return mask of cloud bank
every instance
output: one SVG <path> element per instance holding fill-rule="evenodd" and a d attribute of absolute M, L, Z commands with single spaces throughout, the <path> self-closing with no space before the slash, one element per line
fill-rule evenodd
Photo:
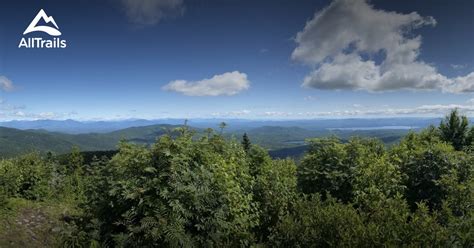
<path fill-rule="evenodd" d="M 28 120 L 51 119 L 60 119 L 69 118 L 78 114 L 73 111 L 68 113 L 48 112 L 44 112 L 34 113 L 26 111 L 26 105 L 18 105 L 10 104 L 7 100 L 0 98 L 0 121 L 17 120 Z"/>
<path fill-rule="evenodd" d="M 427 90 L 439 90 L 456 93 L 467 92 L 474 92 L 474 72 L 464 77 L 449 78 L 439 73 L 435 67 L 419 59 L 422 36 L 414 36 L 412 30 L 427 26 L 436 26 L 436 20 L 432 17 L 424 17 L 415 12 L 404 14 L 376 9 L 364 0 L 334 0 L 327 8 L 315 13 L 314 18 L 307 22 L 303 30 L 297 33 L 296 40 L 297 46 L 292 53 L 292 59 L 316 68 L 304 78 L 303 86 L 319 89 L 341 89 L 375 91 L 397 90 L 402 89 Z"/>
<path fill-rule="evenodd" d="M 234 71 L 218 75 L 216 75 L 209 79 L 205 79 L 197 81 L 176 80 L 170 82 L 166 85 L 161 88 L 164 90 L 173 91 L 189 96 L 209 96 L 230 95 L 234 95 L 244 90 L 247 90 L 250 86 L 250 82 L 247 78 L 247 75 L 238 71 Z"/>
<path fill-rule="evenodd" d="M 348 110 L 338 111 L 320 112 L 316 112 L 308 113 L 308 115 L 319 116 L 321 117 L 326 116 L 334 117 L 347 116 L 417 116 L 421 115 L 436 116 L 440 116 L 444 115 L 448 113 L 454 109 L 457 109 L 463 113 L 470 115 L 474 114 L 474 105 L 450 104 L 437 104 L 435 105 L 424 105 L 412 108 L 392 108 L 373 110 Z"/>
<path fill-rule="evenodd" d="M 474 105 L 470 104 L 437 104 L 433 105 L 423 105 L 411 108 L 396 108 L 374 109 L 361 109 L 339 110 L 315 112 L 295 112 L 273 111 L 258 113 L 259 116 L 267 117 L 296 119 L 327 118 L 346 118 L 369 117 L 380 117 L 415 116 L 442 116 L 447 114 L 454 109 L 458 109 L 462 113 L 470 116 L 474 116 Z"/>
<path fill-rule="evenodd" d="M 224 112 L 215 112 L 210 115 L 213 117 L 241 117 L 246 116 L 252 113 L 252 111 L 244 109 L 240 110 L 239 110 Z"/>
<path fill-rule="evenodd" d="M 125 9 L 126 14 L 131 22 L 142 25 L 153 25 L 158 23 L 162 20 L 170 17 L 174 17 L 182 15 L 184 11 L 184 7 L 183 0 L 120 0 Z"/>
<path fill-rule="evenodd" d="M 0 121 L 19 120 L 43 120 L 48 119 L 55 120 L 59 120 L 73 117 L 74 116 L 78 114 L 75 112 L 64 113 L 52 112 L 45 112 L 35 113 L 27 112 L 19 110 L 13 111 L 3 111 L 0 107 Z"/>

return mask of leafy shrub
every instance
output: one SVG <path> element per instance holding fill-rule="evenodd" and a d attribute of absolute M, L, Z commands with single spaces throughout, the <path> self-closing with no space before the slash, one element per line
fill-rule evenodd
<path fill-rule="evenodd" d="M 259 204 L 260 216 L 259 226 L 256 230 L 260 240 L 264 242 L 274 227 L 281 219 L 284 215 L 288 214 L 290 208 L 297 196 L 296 166 L 292 160 L 275 160 L 270 163 L 267 163 L 261 167 L 260 173 L 256 176 L 255 193 L 255 198 L 257 203 Z"/>
<path fill-rule="evenodd" d="M 51 166 L 36 153 L 26 155 L 10 160 L 6 160 L 0 161 L 0 184 L 4 197 L 10 197 L 14 196 L 34 200 L 40 200 L 50 196 L 50 191 L 49 184 L 51 177 Z"/>
<path fill-rule="evenodd" d="M 431 137 L 427 138 L 423 135 L 417 135 L 412 133 L 402 140 L 400 144 L 392 149 L 391 155 L 393 163 L 399 166 L 404 178 L 404 184 L 407 188 L 406 193 L 406 198 L 412 207 L 415 207 L 418 202 L 425 201 L 430 209 L 440 209 L 443 201 L 447 195 L 446 189 L 440 182 L 443 176 L 448 175 L 453 170 L 457 171 L 468 158 L 462 155 L 463 153 L 454 151 L 453 147 L 443 142 L 436 138 Z"/>
<path fill-rule="evenodd" d="M 86 208 L 91 218 L 97 218 L 100 224 L 99 231 L 102 242 L 111 242 L 117 245 L 136 247 L 165 245 L 170 246 L 224 246 L 247 245 L 253 242 L 252 228 L 256 225 L 258 220 L 252 192 L 253 182 L 243 150 L 239 144 L 222 142 L 221 138 L 204 138 L 198 141 L 193 140 L 191 135 L 184 130 L 183 135 L 175 139 L 163 135 L 151 149 L 131 144 L 121 144 L 119 152 L 102 171 L 107 174 L 94 178 L 92 187 L 94 192 L 90 197 Z"/>
<path fill-rule="evenodd" d="M 324 196 L 327 193 L 344 202 L 350 202 L 354 196 L 353 187 L 355 176 L 355 171 L 358 166 L 369 164 L 379 157 L 384 156 L 385 152 L 383 144 L 379 141 L 372 139 L 366 139 L 354 138 L 344 145 L 338 138 L 323 138 L 310 140 L 310 148 L 298 169 L 298 184 L 303 193 L 319 193 Z"/>
<path fill-rule="evenodd" d="M 0 202 L 5 203 L 6 199 L 17 194 L 19 190 L 22 180 L 22 176 L 19 169 L 17 168 L 15 163 L 11 160 L 2 160 L 0 163 Z"/>
<path fill-rule="evenodd" d="M 283 216 L 282 220 L 278 223 L 270 237 L 270 242 L 271 246 L 286 247 L 339 247 L 349 240 L 354 241 L 363 234 L 363 221 L 357 213 L 355 209 L 348 205 L 341 204 L 331 197 L 324 201 L 316 194 L 296 199 L 291 210 L 287 215 Z"/>
<path fill-rule="evenodd" d="M 310 141 L 310 147 L 301 164 L 298 170 L 298 184 L 300 189 L 305 193 L 328 193 L 337 198 L 348 202 L 352 196 L 352 175 L 353 165 L 352 161 L 348 161 L 349 156 L 347 152 L 346 145 L 341 143 L 341 141 L 335 138 L 324 138 L 320 139 L 315 139 Z"/>

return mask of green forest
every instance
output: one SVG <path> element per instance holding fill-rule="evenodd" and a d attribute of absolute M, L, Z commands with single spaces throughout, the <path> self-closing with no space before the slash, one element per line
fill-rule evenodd
<path fill-rule="evenodd" d="M 377 138 L 353 137 L 347 140 L 334 137 L 308 139 L 308 149 L 301 160 L 271 158 L 267 150 L 253 143 L 251 134 L 236 138 L 223 137 L 222 130 L 207 129 L 203 136 L 186 126 L 177 127 L 173 135 L 164 133 L 150 146 L 122 141 L 113 156 L 96 156 L 87 160 L 77 147 L 65 157 L 52 154 L 32 153 L 0 160 L 0 247 L 448 247 L 474 247 L 474 128 L 470 126 L 468 119 L 454 110 L 437 126 L 432 126 L 419 132 L 410 132 L 399 141 L 388 146 Z"/>

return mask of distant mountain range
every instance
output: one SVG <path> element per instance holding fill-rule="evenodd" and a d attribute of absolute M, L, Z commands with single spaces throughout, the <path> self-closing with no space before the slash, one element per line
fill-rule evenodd
<path fill-rule="evenodd" d="M 69 119 L 67 120 L 45 120 L 23 121 L 16 121 L 0 122 L 0 126 L 14 128 L 24 130 L 39 129 L 54 132 L 58 132 L 74 134 L 89 133 L 105 133 L 132 127 L 136 127 L 154 125 L 162 123 L 171 124 L 183 124 L 185 120 L 152 120 L 134 119 L 118 121 L 78 121 Z"/>
<path fill-rule="evenodd" d="M 16 121 L 0 123 L 0 157 L 9 157 L 33 151 L 44 153 L 50 151 L 57 154 L 68 153 L 74 145 L 85 151 L 103 151 L 116 149 L 120 139 L 135 143 L 144 144 L 151 144 L 155 142 L 157 137 L 170 132 L 175 128 L 181 126 L 180 120 L 173 120 L 174 124 L 161 124 L 145 125 L 155 121 L 145 120 L 132 120 L 116 122 L 82 122 L 70 120 L 60 121 L 46 120 L 42 121 Z M 230 139 L 240 140 L 243 133 L 247 133 L 252 143 L 260 145 L 270 150 L 270 154 L 275 157 L 298 157 L 308 148 L 305 139 L 334 135 L 346 140 L 352 136 L 377 137 L 387 144 L 397 141 L 411 129 L 415 130 L 429 125 L 438 123 L 440 119 L 407 119 L 361 119 L 294 121 L 252 121 L 244 120 L 234 121 L 226 120 L 229 126 L 224 131 L 224 135 Z M 189 122 L 197 133 L 203 133 L 204 128 L 211 127 L 217 129 L 217 125 L 222 120 L 201 120 Z M 4 126 L 14 126 L 14 128 Z M 81 132 L 92 131 L 85 133 Z"/>
<path fill-rule="evenodd" d="M 371 119 L 367 118 L 353 118 L 351 119 L 325 119 L 303 120 L 257 120 L 235 119 L 197 119 L 189 120 L 188 124 L 194 127 L 201 128 L 218 128 L 219 123 L 223 121 L 229 123 L 227 130 L 233 131 L 240 130 L 247 130 L 267 126 L 290 127 L 297 127 L 309 130 L 344 129 L 369 129 L 374 128 L 379 129 L 385 127 L 389 129 L 412 129 L 423 128 L 430 125 L 438 125 L 441 119 L 439 118 L 375 118 Z M 186 121 L 183 119 L 159 119 L 155 120 L 135 119 L 129 119 L 127 120 L 101 121 L 52 120 L 12 121 L 0 122 L 0 126 L 24 130 L 35 129 L 42 129 L 47 131 L 73 134 L 92 133 L 106 133 L 132 127 L 138 127 L 163 124 L 174 125 L 182 125 Z"/>
<path fill-rule="evenodd" d="M 92 151 L 111 150 L 116 149 L 120 140 L 125 140 L 136 143 L 146 144 L 153 143 L 155 139 L 178 126 L 168 125 L 152 125 L 141 127 L 133 127 L 107 133 L 70 134 L 57 132 L 51 132 L 43 130 L 24 130 L 2 127 L 0 127 L 0 157 L 4 157 L 13 156 L 33 151 L 44 152 L 50 151 L 59 154 L 69 152 L 74 145 L 85 151 Z"/>

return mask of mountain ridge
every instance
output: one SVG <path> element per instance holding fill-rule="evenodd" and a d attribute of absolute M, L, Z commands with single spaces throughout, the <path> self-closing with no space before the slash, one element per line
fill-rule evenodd
<path fill-rule="evenodd" d="M 160 124 L 145 126 L 131 127 L 106 133 L 88 133 L 74 134 L 58 132 L 53 132 L 42 129 L 33 129 L 23 130 L 4 127 L 0 127 L 0 157 L 6 157 L 13 156 L 33 151 L 37 151 L 43 153 L 50 151 L 58 154 L 67 153 L 76 145 L 81 151 L 100 151 L 115 150 L 118 143 L 123 140 L 134 143 L 148 145 L 154 143 L 159 136 L 168 133 L 173 133 L 172 130 L 177 127 L 182 127 L 182 125 Z M 294 147 L 305 147 L 307 139 L 318 137 L 333 136 L 337 136 L 343 139 L 347 139 L 352 136 L 371 137 L 375 137 L 381 139 L 384 143 L 389 144 L 396 142 L 404 135 L 411 130 L 399 130 L 340 130 L 318 129 L 312 130 L 300 127 L 294 126 L 287 127 L 283 126 L 262 126 L 255 128 L 250 127 L 239 129 L 225 129 L 223 134 L 226 138 L 239 140 L 243 133 L 247 133 L 253 144 L 257 144 L 271 151 L 279 157 L 300 155 L 306 149 L 298 149 Z M 200 135 L 204 133 L 204 128 L 188 127 Z"/>
<path fill-rule="evenodd" d="M 198 119 L 192 119 L 188 121 L 188 125 L 199 128 L 218 128 L 219 123 L 223 121 L 229 124 L 227 129 L 235 131 L 241 129 L 256 128 L 266 126 L 298 127 L 312 130 L 346 128 L 375 127 L 386 126 L 410 126 L 414 128 L 422 128 L 431 125 L 438 125 L 442 118 L 406 117 L 387 117 L 385 118 L 352 118 L 330 119 L 287 120 L 263 120 L 241 119 L 206 118 Z M 36 129 L 43 129 L 52 132 L 58 132 L 74 134 L 97 133 L 106 133 L 132 127 L 140 127 L 144 126 L 165 124 L 174 125 L 184 125 L 185 119 L 176 118 L 154 119 L 148 119 L 130 118 L 132 119 L 118 120 L 82 121 L 70 119 L 62 120 L 16 120 L 0 122 L 0 126 L 14 128 L 23 130 Z"/>

